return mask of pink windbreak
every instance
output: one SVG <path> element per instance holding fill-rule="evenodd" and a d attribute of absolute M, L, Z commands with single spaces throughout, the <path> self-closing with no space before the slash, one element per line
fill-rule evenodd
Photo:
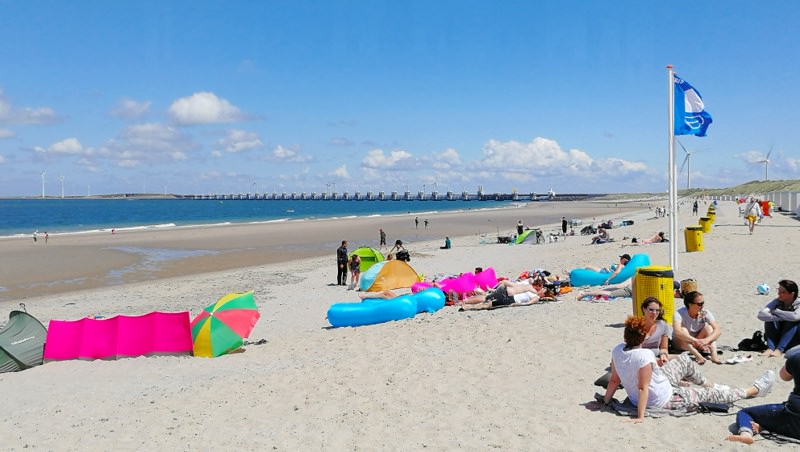
<path fill-rule="evenodd" d="M 117 316 L 107 319 L 93 319 L 89 318 L 73 321 L 50 320 L 44 352 L 44 362 L 51 361 L 77 359 L 114 359 L 139 356 L 164 355 L 191 355 L 193 346 L 191 336 L 189 311 L 173 313 L 154 312 L 139 316 Z"/>

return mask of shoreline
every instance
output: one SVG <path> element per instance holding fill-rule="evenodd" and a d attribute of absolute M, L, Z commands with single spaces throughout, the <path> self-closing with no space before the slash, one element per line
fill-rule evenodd
<path fill-rule="evenodd" d="M 387 243 L 400 239 L 413 251 L 416 243 L 442 241 L 449 235 L 455 247 L 463 237 L 483 236 L 491 238 L 514 231 L 516 222 L 521 218 L 528 225 L 554 227 L 561 217 L 586 219 L 591 218 L 605 219 L 641 210 L 643 205 L 606 202 L 601 203 L 568 201 L 529 203 L 524 207 L 509 207 L 407 214 L 227 224 L 209 226 L 121 230 L 116 233 L 51 234 L 49 242 L 33 243 L 30 237 L 16 237 L 0 240 L 0 289 L 0 304 L 43 295 L 55 295 L 77 290 L 84 290 L 217 271 L 240 269 L 262 265 L 293 262 L 304 259 L 333 255 L 341 240 L 348 240 L 350 251 L 362 246 L 378 247 L 378 229 L 383 228 L 387 233 Z M 414 216 L 421 216 L 419 230 L 413 227 Z M 425 229 L 422 222 L 427 217 L 430 221 L 429 229 Z"/>

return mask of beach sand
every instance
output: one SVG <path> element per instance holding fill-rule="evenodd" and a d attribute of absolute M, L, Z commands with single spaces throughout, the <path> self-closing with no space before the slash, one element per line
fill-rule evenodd
<path fill-rule="evenodd" d="M 649 419 L 637 426 L 611 413 L 590 411 L 585 405 L 602 389 L 591 384 L 609 365 L 611 348 L 622 340 L 622 322 L 632 311 L 630 298 L 600 303 L 578 302 L 573 294 L 564 295 L 561 302 L 489 311 L 460 312 L 451 307 L 403 321 L 356 328 L 330 329 L 324 315 L 332 302 L 357 301 L 356 293 L 335 285 L 334 251 L 341 239 L 349 240 L 351 250 L 362 244 L 376 245 L 379 227 L 386 229 L 390 244 L 398 237 L 408 243 L 414 269 L 425 275 L 471 271 L 475 266 L 494 267 L 499 275 L 510 277 L 536 267 L 557 271 L 588 265 L 609 265 L 622 253 L 647 253 L 654 265 L 669 265 L 668 244 L 631 246 L 625 236 L 647 237 L 668 228 L 667 218 L 656 218 L 638 203 L 583 205 L 564 203 L 530 203 L 527 208 L 430 215 L 430 230 L 413 230 L 413 216 L 225 227 L 222 231 L 206 228 L 81 237 L 54 237 L 48 245 L 8 241 L 0 242 L 5 292 L 0 303 L 6 313 L 21 301 L 45 326 L 50 319 L 76 319 L 86 316 L 189 310 L 193 314 L 229 292 L 253 290 L 263 316 L 249 340 L 267 339 L 265 344 L 247 346 L 245 352 L 214 359 L 183 357 L 144 357 L 114 361 L 74 361 L 50 363 L 22 372 L 0 375 L 6 413 L 0 420 L 0 449 L 79 450 L 200 450 L 225 449 L 322 450 L 547 450 L 648 449 L 653 450 L 748 449 L 722 441 L 736 418 L 710 415 Z M 732 346 L 762 327 L 755 313 L 772 298 L 756 295 L 756 284 L 790 278 L 797 259 L 790 246 L 799 227 L 795 219 L 778 213 L 748 234 L 734 202 L 720 203 L 713 232 L 704 235 L 704 252 L 684 253 L 682 227 L 698 222 L 684 209 L 679 218 L 677 279 L 695 278 L 724 332 L 718 344 Z M 528 209 L 553 209 L 543 230 L 554 230 L 556 218 L 631 218 L 635 225 L 612 230 L 613 244 L 589 245 L 589 237 L 579 236 L 541 245 L 496 244 L 496 235 L 511 232 L 518 219 L 543 218 Z M 779 368 L 783 360 L 755 356 L 752 362 L 719 366 L 707 363 L 702 369 L 713 382 L 745 387 L 765 370 Z M 206 251 L 200 255 L 169 260 L 149 267 L 126 252 L 106 248 L 119 247 Z M 779 381 L 768 397 L 738 402 L 740 407 L 786 400 L 791 384 Z M 108 269 L 134 266 L 123 281 L 109 280 Z M 27 294 L 8 274 L 27 276 Z M 761 439 L 755 447 L 771 450 L 785 447 Z M 453 239 L 453 249 L 440 250 L 445 234 Z M 45 283 L 62 280 L 76 280 L 75 285 Z M 88 273 L 90 282 L 76 282 Z"/>

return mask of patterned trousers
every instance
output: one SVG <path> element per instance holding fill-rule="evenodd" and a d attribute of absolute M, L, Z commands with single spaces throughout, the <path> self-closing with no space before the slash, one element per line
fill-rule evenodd
<path fill-rule="evenodd" d="M 707 380 L 702 374 L 696 363 L 690 359 L 688 354 L 682 354 L 676 359 L 667 362 L 661 369 L 668 379 L 673 388 L 673 398 L 663 407 L 669 409 L 685 409 L 691 407 L 697 407 L 701 402 L 723 403 L 730 404 L 747 396 L 746 389 L 742 388 L 733 389 L 726 386 L 703 387 Z M 680 385 L 683 380 L 693 383 L 698 386 L 685 387 Z"/>

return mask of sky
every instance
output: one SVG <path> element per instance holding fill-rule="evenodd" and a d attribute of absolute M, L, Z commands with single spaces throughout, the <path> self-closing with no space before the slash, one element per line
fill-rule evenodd
<path fill-rule="evenodd" d="M 682 167 L 678 187 L 726 187 L 761 179 L 800 179 L 800 31 L 800 2 L 719 0 L 697 2 L 633 0 L 605 1 L 376 0 L 264 1 L 23 1 L 0 1 L 0 196 L 77 196 L 120 193 L 161 193 L 190 194 L 433 191 L 508 193 L 583 193 L 666 192 L 668 188 L 668 65 L 700 92 L 713 120 L 706 137 L 683 136 L 678 139 L 692 155 L 685 166 L 685 152 L 676 145 L 677 164 Z"/>

